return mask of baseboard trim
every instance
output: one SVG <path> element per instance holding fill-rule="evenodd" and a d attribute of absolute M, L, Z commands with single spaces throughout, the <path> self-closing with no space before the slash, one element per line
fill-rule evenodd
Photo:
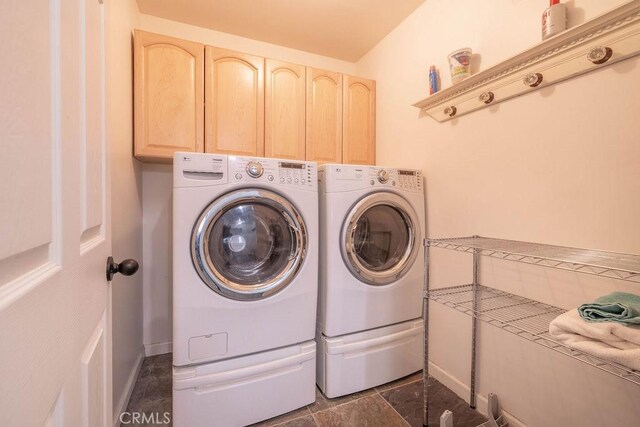
<path fill-rule="evenodd" d="M 114 416 L 113 417 L 114 427 L 120 427 L 120 414 L 126 410 L 128 404 L 136 383 L 139 374 L 145 357 L 145 349 L 141 347 L 136 361 L 125 386 L 125 391 L 115 406 Z"/>
<path fill-rule="evenodd" d="M 148 344 L 144 344 L 145 353 L 146 357 L 164 354 L 172 352 L 172 341 L 167 342 Z"/>
<path fill-rule="evenodd" d="M 455 393 L 468 403 L 470 395 L 470 387 L 457 379 L 447 372 L 431 362 L 429 362 L 429 374 Z M 484 415 L 487 416 L 487 408 L 488 400 L 487 396 L 477 394 L 476 397 L 476 409 Z M 526 427 L 526 424 L 519 420 L 513 415 L 501 408 L 504 415 L 508 421 L 510 426 L 515 427 Z"/>

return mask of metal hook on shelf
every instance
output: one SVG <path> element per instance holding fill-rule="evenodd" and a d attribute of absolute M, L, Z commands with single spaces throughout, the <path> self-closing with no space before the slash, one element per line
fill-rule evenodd
<path fill-rule="evenodd" d="M 445 107 L 444 113 L 450 117 L 451 117 L 455 116 L 457 112 L 457 108 L 454 106 L 450 106 L 446 108 Z"/>
<path fill-rule="evenodd" d="M 490 91 L 486 92 L 483 92 L 480 94 L 478 99 L 485 104 L 490 104 L 494 99 L 494 93 Z"/>
<path fill-rule="evenodd" d="M 536 87 L 540 85 L 542 83 L 543 79 L 543 75 L 540 73 L 530 73 L 525 76 L 523 80 L 524 84 L 530 87 Z"/>
<path fill-rule="evenodd" d="M 612 57 L 613 51 L 610 47 L 597 46 L 593 48 L 589 51 L 587 55 L 587 59 L 594 64 L 598 65 L 606 62 Z"/>

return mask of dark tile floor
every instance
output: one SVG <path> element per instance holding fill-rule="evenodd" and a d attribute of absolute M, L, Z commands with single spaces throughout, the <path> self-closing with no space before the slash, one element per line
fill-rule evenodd
<path fill-rule="evenodd" d="M 334 399 L 328 399 L 316 388 L 316 402 L 305 407 L 260 423 L 253 426 L 305 427 L 312 426 L 328 427 L 349 426 L 385 427 L 405 426 L 422 427 L 422 378 L 420 372 L 394 382 L 350 395 Z M 128 412 L 158 413 L 171 412 L 172 395 L 171 380 L 172 371 L 170 354 L 145 358 L 127 409 Z M 445 409 L 453 411 L 455 427 L 475 427 L 487 420 L 479 413 L 469 408 L 468 404 L 433 378 L 429 383 L 429 426 L 438 426 L 440 416 Z"/>

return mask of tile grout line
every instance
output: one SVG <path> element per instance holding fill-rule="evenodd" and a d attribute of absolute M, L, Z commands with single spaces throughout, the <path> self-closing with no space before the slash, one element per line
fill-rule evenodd
<path fill-rule="evenodd" d="M 385 403 L 388 406 L 399 416 L 406 425 L 410 426 L 410 424 L 408 422 L 386 399 L 376 390 L 376 392 Z M 390 389 L 389 390 L 393 390 L 394 388 Z M 389 391 L 388 390 L 384 390 L 387 391 Z"/>
<path fill-rule="evenodd" d="M 316 426 L 319 426 L 319 424 L 316 418 L 314 413 L 313 412 L 311 413 L 312 419 L 313 421 Z"/>
<path fill-rule="evenodd" d="M 314 422 L 319 427 L 319 423 L 316 417 L 317 414 L 331 410 L 357 401 L 376 394 L 375 388 L 373 388 L 374 392 L 371 393 L 358 398 L 330 407 L 324 409 L 319 411 L 314 412 L 316 413 L 310 411 Z"/>
<path fill-rule="evenodd" d="M 314 413 L 312 411 L 311 414 L 315 423 L 318 424 L 316 418 L 316 414 L 322 413 L 345 405 L 350 404 L 371 396 L 378 395 L 386 405 L 392 409 L 394 413 L 396 413 L 400 418 L 406 425 L 411 426 L 398 412 L 381 394 L 374 388 L 371 389 L 375 390 L 371 393 L 353 400 L 318 411 Z M 402 386 L 392 388 L 388 390 L 391 390 Z M 407 384 L 414 383 L 412 382 Z"/>
<path fill-rule="evenodd" d="M 349 401 L 333 406 L 314 412 L 311 411 L 307 404 L 305 408 L 309 413 L 312 417 L 315 424 L 318 425 L 318 422 L 316 418 L 316 414 L 317 414 L 352 403 L 370 396 L 376 395 L 380 396 L 387 406 L 388 406 L 402 419 L 405 424 L 410 425 L 402 416 L 380 393 L 376 387 L 373 387 L 371 393 Z M 383 390 L 384 392 L 396 389 L 416 382 L 421 381 L 421 379 L 417 379 L 413 381 Z M 270 427 L 277 427 L 289 422 L 308 416 L 309 415 L 301 415 L 301 416 L 276 424 L 275 424 Z"/>
<path fill-rule="evenodd" d="M 315 412 L 315 414 L 328 411 L 332 409 L 340 407 L 350 403 L 355 402 L 364 398 L 365 397 L 370 396 L 368 395 L 342 403 L 338 404 L 334 406 L 329 407 Z"/>
<path fill-rule="evenodd" d="M 411 384 L 415 383 L 416 382 L 421 381 L 423 380 L 419 378 L 419 379 L 398 385 L 399 386 L 390 387 L 383 390 L 378 390 L 378 388 L 374 388 L 374 389 L 377 393 L 384 392 L 397 389 L 398 388 Z"/>
<path fill-rule="evenodd" d="M 275 424 L 274 424 L 269 427 L 275 427 L 280 426 L 286 423 L 294 421 L 305 417 L 311 415 L 313 418 L 313 414 L 308 407 L 309 406 L 305 406 L 305 408 L 308 412 L 308 414 L 299 416 L 292 419 Z M 314 421 L 315 423 L 315 418 Z"/>
<path fill-rule="evenodd" d="M 371 395 L 376 394 L 375 389 L 372 390 L 375 390 L 371 393 L 352 400 L 329 407 L 315 412 L 316 413 L 324 412 L 334 408 L 337 408 L 341 406 L 355 402 Z M 313 411 L 312 414 L 314 414 Z"/>

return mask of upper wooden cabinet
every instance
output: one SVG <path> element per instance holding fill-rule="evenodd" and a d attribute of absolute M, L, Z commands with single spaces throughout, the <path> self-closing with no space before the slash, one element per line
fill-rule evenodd
<path fill-rule="evenodd" d="M 299 65 L 282 62 L 266 58 L 265 93 L 265 156 L 279 158 L 301 160 L 305 160 L 305 85 L 306 67 Z"/>
<path fill-rule="evenodd" d="M 342 108 L 343 100 L 342 75 L 338 73 L 311 68 L 307 68 L 306 101 L 306 160 L 322 163 L 342 163 Z"/>
<path fill-rule="evenodd" d="M 343 164 L 364 164 L 371 165 L 375 164 L 375 114 L 376 96 L 375 81 L 344 75 L 343 80 Z"/>
<path fill-rule="evenodd" d="M 210 153 L 233 154 L 252 156 L 264 156 L 264 58 L 212 47 L 206 45 L 205 114 L 205 151 Z"/>
<path fill-rule="evenodd" d="M 197 43 L 135 30 L 134 59 L 135 156 L 143 160 L 171 162 L 174 151 L 203 151 L 204 55 L 204 45 Z"/>
<path fill-rule="evenodd" d="M 171 162 L 175 151 L 201 152 L 312 161 L 329 163 L 375 164 L 375 113 L 376 93 L 374 81 L 265 58 L 136 30 L 134 45 L 134 74 L 135 156 L 143 161 L 156 162 Z"/>

